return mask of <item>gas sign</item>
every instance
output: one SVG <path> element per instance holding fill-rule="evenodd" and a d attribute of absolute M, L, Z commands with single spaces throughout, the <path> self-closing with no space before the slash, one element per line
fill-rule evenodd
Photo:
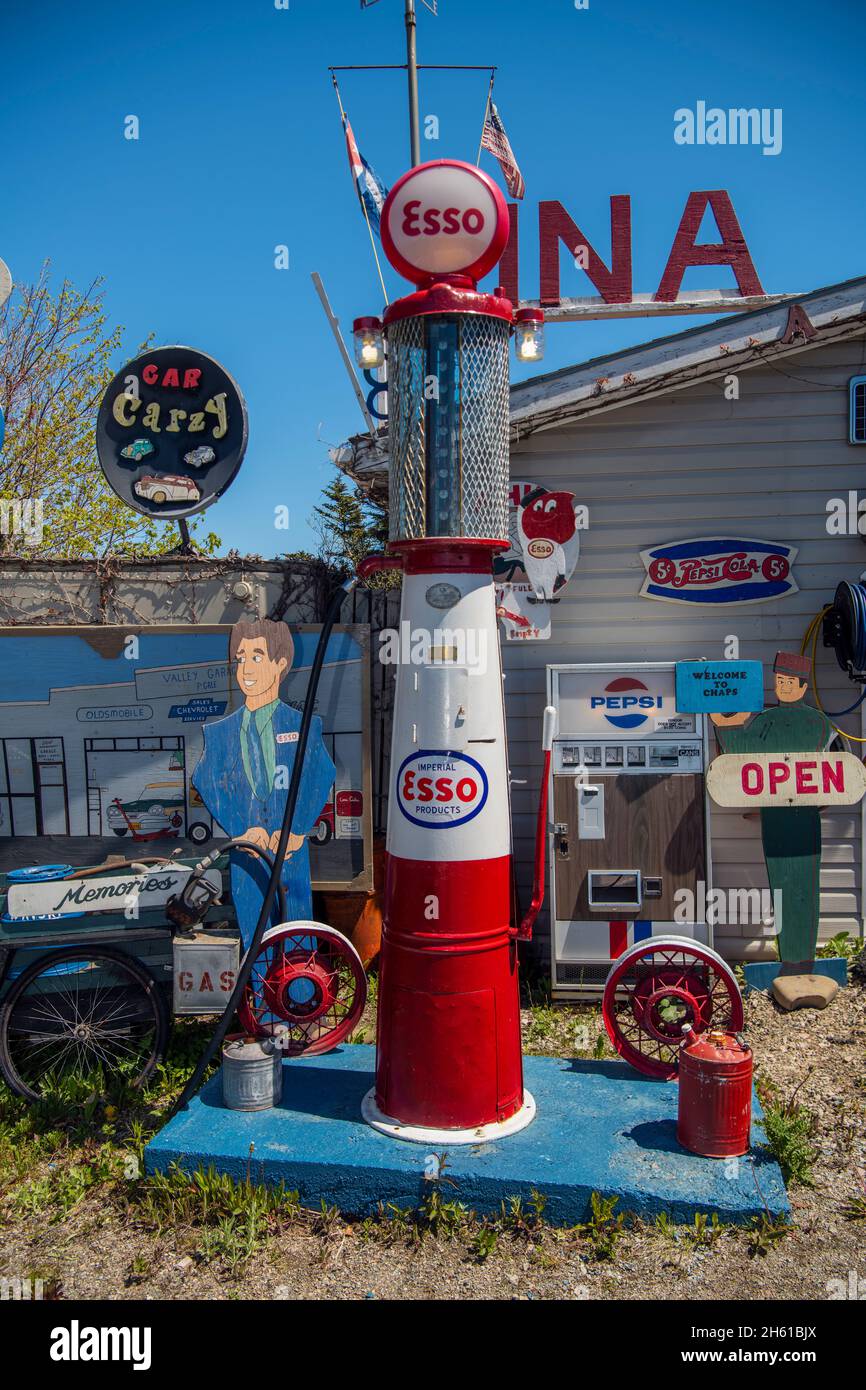
<path fill-rule="evenodd" d="M 475 759 L 454 751 L 422 750 L 404 759 L 397 774 L 397 802 L 402 813 L 411 823 L 428 828 L 449 828 L 466 823 L 477 817 L 488 797 L 488 780 L 484 769 Z"/>
<path fill-rule="evenodd" d="M 414 168 L 397 181 L 386 200 L 381 217 L 381 240 L 390 263 L 411 282 L 420 284 L 438 275 L 463 274 L 477 281 L 498 263 L 509 238 L 510 222 L 507 204 L 496 184 L 478 168 L 459 161 L 433 161 Z"/>
<path fill-rule="evenodd" d="M 708 793 L 719 806 L 734 808 L 750 808 L 852 805 L 860 801 L 866 791 L 866 770 L 857 756 L 844 752 L 823 753 L 806 752 L 802 753 L 767 753 L 723 754 L 710 763 L 706 780 Z"/>

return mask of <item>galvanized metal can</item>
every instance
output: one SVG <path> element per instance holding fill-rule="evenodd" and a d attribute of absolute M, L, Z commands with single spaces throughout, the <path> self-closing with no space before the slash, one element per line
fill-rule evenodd
<path fill-rule="evenodd" d="M 227 1108 L 242 1111 L 256 1111 L 272 1108 L 280 1102 L 282 1095 L 282 1051 L 272 1039 L 237 1038 L 227 1042 L 223 1048 L 221 1069 L 223 1102 Z"/>
<path fill-rule="evenodd" d="M 684 1148 L 706 1157 L 726 1157 L 742 1155 L 749 1151 L 750 1137 L 753 1061 L 751 1049 L 740 1036 L 721 1032 L 710 1032 L 685 1040 L 680 1053 L 677 1140 Z"/>

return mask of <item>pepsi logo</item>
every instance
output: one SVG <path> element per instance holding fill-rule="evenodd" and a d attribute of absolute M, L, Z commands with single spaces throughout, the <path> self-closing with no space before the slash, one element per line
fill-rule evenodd
<path fill-rule="evenodd" d="M 411 823 L 427 828 L 447 828 L 466 823 L 478 815 L 487 800 L 488 780 L 483 767 L 474 759 L 454 751 L 422 750 L 403 760 L 397 774 L 397 802 L 402 813 Z"/>
<path fill-rule="evenodd" d="M 590 697 L 590 708 L 602 710 L 608 723 L 618 729 L 630 730 L 639 727 L 647 722 L 652 711 L 661 710 L 663 706 L 663 696 L 652 694 L 643 682 L 633 677 L 619 677 L 609 682 L 601 695 Z"/>

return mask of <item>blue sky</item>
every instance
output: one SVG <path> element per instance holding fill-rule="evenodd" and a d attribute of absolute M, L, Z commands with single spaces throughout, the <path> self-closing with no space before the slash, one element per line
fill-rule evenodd
<path fill-rule="evenodd" d="M 110 319 L 125 325 L 125 358 L 148 332 L 160 343 L 186 342 L 219 358 L 240 384 L 251 414 L 246 463 L 230 491 L 206 518 L 226 545 L 267 555 L 313 545 L 306 519 L 332 474 L 326 448 L 361 427 L 360 414 L 311 284 L 310 271 L 318 269 L 345 330 L 356 315 L 380 311 L 382 298 L 347 163 L 328 64 L 403 62 L 402 0 L 384 0 L 363 13 L 357 0 L 291 0 L 287 11 L 268 0 L 152 0 L 142 6 L 45 0 L 39 5 L 3 6 L 0 111 L 4 158 L 0 253 L 20 281 L 34 278 L 44 257 L 80 287 L 103 274 Z M 537 201 L 559 198 L 608 262 L 610 196 L 632 195 L 634 288 L 655 291 L 689 190 L 728 188 L 765 290 L 806 290 L 866 272 L 862 146 L 866 9 L 860 0 L 727 1 L 723 8 L 681 0 L 593 0 L 580 12 L 570 0 L 440 0 L 437 19 L 419 6 L 419 61 L 497 64 L 496 99 L 528 186 L 521 217 L 521 293 L 538 294 Z M 341 89 L 361 150 L 388 184 L 408 167 L 404 73 L 342 75 Z M 421 73 L 421 114 L 439 117 L 439 141 L 422 141 L 422 158 L 476 158 L 486 91 L 483 73 Z M 756 146 L 679 146 L 673 140 L 674 111 L 703 99 L 709 106 L 783 109 L 782 153 L 769 158 Z M 549 330 L 545 371 L 699 323 L 697 318 L 558 326 Z M 734 285 L 729 270 L 688 271 L 683 289 Z M 587 279 L 563 259 L 562 294 L 594 293 Z M 274 530 L 274 507 L 289 505 L 291 529 Z M 289 246 L 290 270 L 274 270 L 274 246 Z M 139 116 L 140 140 L 124 140 L 124 117 Z M 386 267 L 389 296 L 408 288 Z M 487 153 L 481 166 L 499 177 Z"/>

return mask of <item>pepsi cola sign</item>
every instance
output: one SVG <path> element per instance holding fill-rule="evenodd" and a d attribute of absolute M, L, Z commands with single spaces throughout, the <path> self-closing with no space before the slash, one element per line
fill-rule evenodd
<path fill-rule="evenodd" d="M 413 824 L 428 828 L 448 828 L 471 821 L 482 809 L 488 797 L 488 779 L 483 767 L 471 757 L 454 751 L 421 750 L 406 758 L 400 766 L 397 776 L 397 801 L 402 814 Z"/>
<path fill-rule="evenodd" d="M 462 162 L 441 160 L 423 164 L 409 171 L 394 185 L 383 207 L 380 226 L 383 249 L 394 268 L 412 282 L 420 285 L 439 275 L 464 274 L 477 281 L 497 264 L 506 246 L 511 226 L 506 200 L 492 179 L 474 166 Z"/>
<path fill-rule="evenodd" d="M 641 680 L 630 676 L 614 678 L 606 685 L 601 693 L 590 697 L 590 707 L 603 713 L 607 723 L 618 729 L 631 730 L 646 724 L 653 712 L 663 710 L 663 695 L 652 693 Z"/>
<path fill-rule="evenodd" d="M 666 543 L 640 553 L 647 573 L 640 596 L 670 601 L 709 605 L 763 602 L 793 594 L 798 588 L 791 569 L 797 554 L 797 547 L 762 540 L 729 538 L 723 536 Z"/>

